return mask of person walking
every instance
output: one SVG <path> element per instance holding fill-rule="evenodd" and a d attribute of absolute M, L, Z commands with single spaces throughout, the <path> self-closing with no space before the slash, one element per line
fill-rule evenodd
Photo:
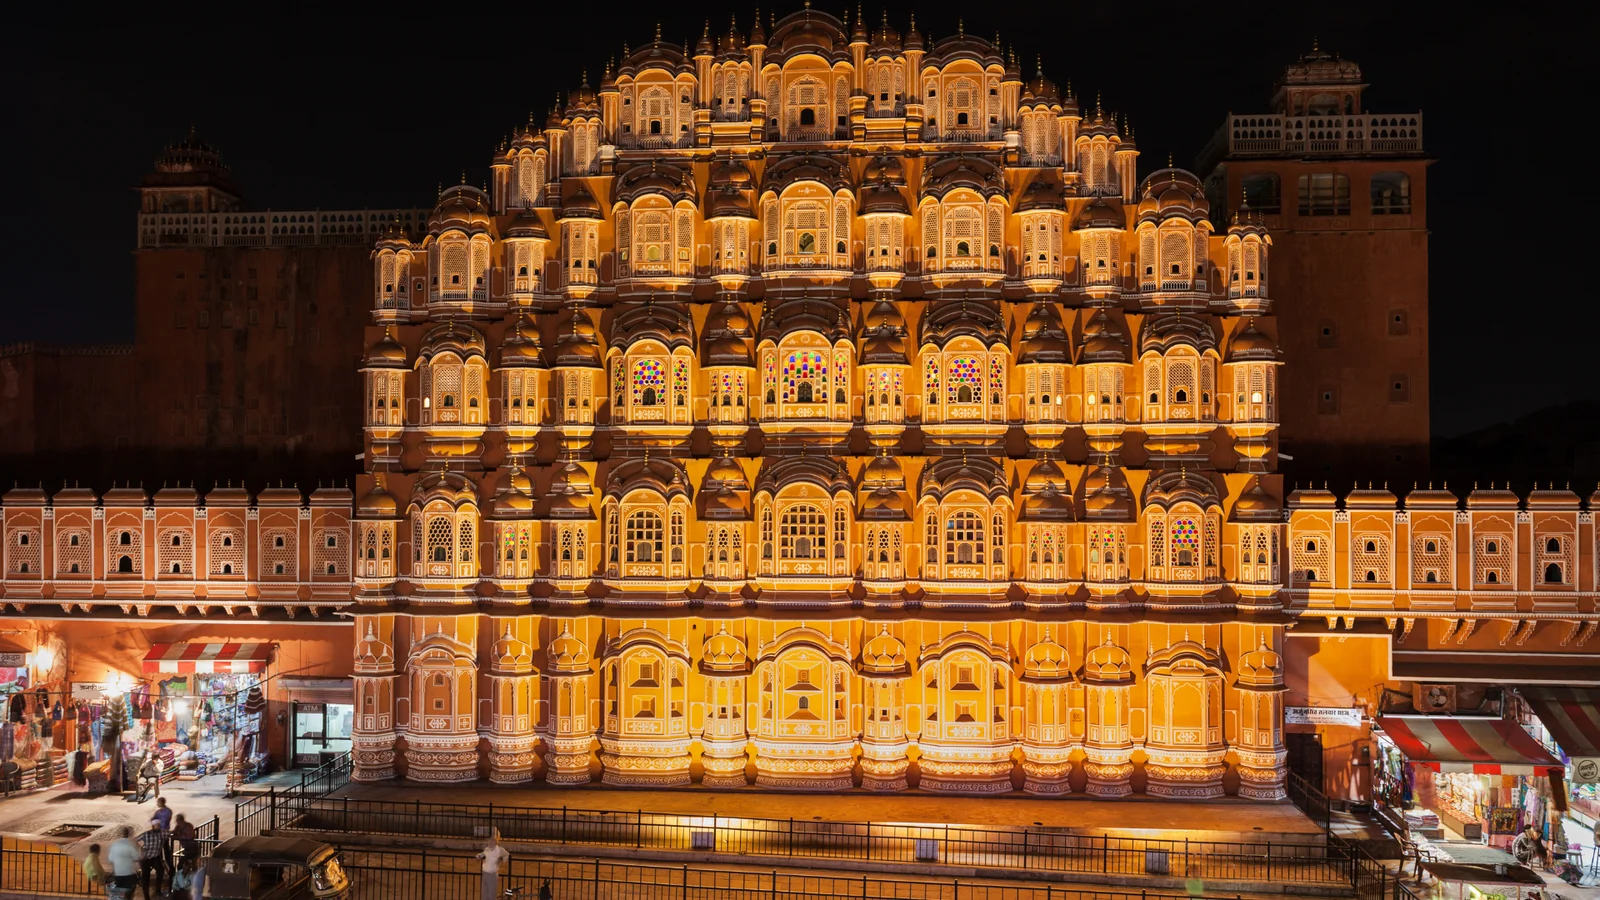
<path fill-rule="evenodd" d="M 169 807 L 166 797 L 158 796 L 156 800 L 156 809 L 152 812 L 151 823 L 164 832 L 171 831 L 171 823 L 174 815 L 173 810 Z"/>
<path fill-rule="evenodd" d="M 509 868 L 509 852 L 499 844 L 499 829 L 491 828 L 488 842 L 484 849 L 475 856 L 482 861 L 480 900 L 499 900 L 499 874 Z"/>
<path fill-rule="evenodd" d="M 168 834 L 153 825 L 139 836 L 140 859 L 140 879 L 145 900 L 156 900 L 167 878 Z M 152 873 L 154 877 L 154 884 L 152 889 Z"/>
<path fill-rule="evenodd" d="M 139 845 L 132 840 L 132 827 L 122 826 L 119 832 L 119 838 L 113 842 L 107 853 L 107 861 L 111 867 L 111 877 L 109 883 L 108 896 L 130 897 L 137 881 L 140 866 L 141 852 Z"/>
<path fill-rule="evenodd" d="M 196 828 L 181 812 L 174 816 L 171 837 L 177 849 L 181 851 L 184 857 L 194 861 L 198 859 L 198 844 Z"/>
<path fill-rule="evenodd" d="M 104 861 L 101 855 L 101 844 L 95 843 L 90 845 L 88 853 L 83 862 L 83 874 L 90 884 L 103 890 L 107 888 L 108 884 L 107 874 Z"/>

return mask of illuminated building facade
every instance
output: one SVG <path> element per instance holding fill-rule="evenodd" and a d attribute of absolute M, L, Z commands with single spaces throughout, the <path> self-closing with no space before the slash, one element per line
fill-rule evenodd
<path fill-rule="evenodd" d="M 1299 359 L 1280 354 L 1281 250 L 1269 213 L 1234 201 L 1242 186 L 1167 166 L 1139 179 L 1132 131 L 969 34 L 938 40 L 809 10 L 682 48 L 656 39 L 496 152 L 487 189 L 450 187 L 429 214 L 387 229 L 370 253 L 370 319 L 359 373 L 365 469 L 353 492 L 162 494 L 14 491 L 4 496 L 6 604 L 154 616 L 241 607 L 258 616 L 352 614 L 355 778 L 416 780 L 896 789 L 1278 799 L 1285 795 L 1285 698 L 1307 702 L 1313 679 L 1371 693 L 1409 652 L 1407 678 L 1443 672 L 1483 641 L 1513 642 L 1518 667 L 1582 653 L 1597 624 L 1592 516 L 1570 492 L 1474 492 L 1463 510 L 1451 493 L 1286 493 L 1278 469 L 1284 386 Z M 264 526 L 246 527 L 239 589 L 216 566 L 225 529 L 296 506 L 296 570 L 281 584 Z M 63 570 L 79 518 L 98 523 L 121 505 L 143 510 L 145 555 L 131 573 L 106 546 L 121 533 L 95 524 L 87 570 Z M 1360 658 L 1339 655 L 1352 637 L 1389 644 Z M 171 574 L 170 530 L 192 548 Z M 1313 96 L 1349 85 L 1300 83 Z"/>

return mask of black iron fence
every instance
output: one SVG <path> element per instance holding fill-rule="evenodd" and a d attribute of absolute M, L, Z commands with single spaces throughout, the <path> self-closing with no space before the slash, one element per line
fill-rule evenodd
<path fill-rule="evenodd" d="M 482 840 L 495 828 L 506 841 L 674 852 L 723 853 L 740 857 L 944 864 L 1045 873 L 1124 876 L 1153 875 L 1329 887 L 1353 884 L 1355 860 L 1349 847 L 1332 848 L 1322 843 L 1272 841 L 1226 842 L 1071 834 L 1057 829 L 1020 829 L 709 816 L 592 810 L 371 800 L 286 792 L 259 797 L 237 810 L 236 835 L 287 831 Z"/>
<path fill-rule="evenodd" d="M 0 848 L 0 891 L 24 894 L 49 894 L 73 896 L 105 896 L 105 886 L 91 883 L 84 874 L 81 860 L 67 854 L 64 848 L 54 844 L 23 841 L 7 837 Z M 214 818 L 197 826 L 193 859 L 206 860 L 219 842 L 220 818 Z M 109 841 L 101 838 L 103 852 Z"/>
<path fill-rule="evenodd" d="M 500 881 L 500 890 L 513 889 L 518 897 L 535 900 L 546 886 L 555 900 L 777 900 L 781 898 L 865 898 L 869 900 L 1208 900 L 1197 896 L 1137 891 L 1077 889 L 1058 885 L 1001 883 L 956 879 L 913 879 L 883 875 L 850 876 L 771 871 L 767 872 L 682 865 L 642 865 L 593 860 L 514 860 Z M 398 900 L 454 900 L 479 895 L 481 865 L 474 856 L 417 852 L 372 852 L 343 847 L 342 857 L 353 884 L 352 900 L 387 898 Z"/>
<path fill-rule="evenodd" d="M 236 805 L 234 835 L 256 835 L 278 828 L 277 815 L 280 808 L 297 804 L 332 793 L 348 783 L 351 769 L 350 753 L 346 752 L 303 774 L 298 784 L 280 792 L 274 787 L 265 794 L 258 794 Z"/>

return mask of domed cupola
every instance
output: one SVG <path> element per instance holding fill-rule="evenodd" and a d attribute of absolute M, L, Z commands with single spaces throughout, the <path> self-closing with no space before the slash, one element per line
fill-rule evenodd
<path fill-rule="evenodd" d="M 492 510 L 495 517 L 503 519 L 514 519 L 530 517 L 534 508 L 533 485 L 526 472 L 520 465 L 512 468 L 493 501 Z"/>
<path fill-rule="evenodd" d="M 716 367 L 753 367 L 749 342 L 752 331 L 749 319 L 740 305 L 729 300 L 708 316 L 701 351 L 702 366 L 707 368 Z"/>
<path fill-rule="evenodd" d="M 1271 338 L 1256 327 L 1254 317 L 1246 320 L 1245 327 L 1236 332 L 1228 344 L 1224 363 L 1263 362 L 1277 362 L 1281 356 L 1275 342 Z"/>
<path fill-rule="evenodd" d="M 614 197 L 619 202 L 630 203 L 647 194 L 659 194 L 672 203 L 687 200 L 692 202 L 694 198 L 694 184 L 689 171 L 653 158 L 647 163 L 641 163 L 623 171 L 616 179 Z"/>
<path fill-rule="evenodd" d="M 1235 502 L 1232 511 L 1232 518 L 1236 521 L 1259 521 L 1274 522 L 1281 521 L 1282 509 L 1276 500 L 1265 490 L 1260 478 L 1255 478 Z"/>
<path fill-rule="evenodd" d="M 749 484 L 744 470 L 732 455 L 724 454 L 713 460 L 702 478 L 702 489 L 707 490 L 725 488 L 736 491 L 749 491 Z"/>
<path fill-rule="evenodd" d="M 429 232 L 436 236 L 448 230 L 460 230 L 469 235 L 488 232 L 491 226 L 489 197 L 478 188 L 463 184 L 447 189 L 441 194 L 438 202 L 429 219 Z"/>
<path fill-rule="evenodd" d="M 1054 82 L 1045 76 L 1042 70 L 1042 63 L 1038 63 L 1036 67 L 1034 78 L 1027 82 L 1023 88 L 1022 99 L 1024 108 L 1039 106 L 1060 106 L 1060 98 L 1058 90 Z"/>
<path fill-rule="evenodd" d="M 1023 679 L 1030 683 L 1058 683 L 1071 681 L 1072 673 L 1067 650 L 1051 637 L 1047 635 L 1031 646 L 1024 658 Z"/>
<path fill-rule="evenodd" d="M 491 650 L 491 667 L 498 672 L 526 672 L 532 669 L 533 646 L 515 636 L 511 623 L 507 622 L 502 634 L 495 642 Z"/>
<path fill-rule="evenodd" d="M 744 59 L 748 57 L 745 36 L 738 30 L 736 18 L 731 16 L 728 31 L 720 40 L 717 51 L 718 61 Z"/>
<path fill-rule="evenodd" d="M 743 642 L 728 632 L 725 622 L 720 625 L 719 631 L 705 642 L 699 666 L 702 673 L 710 675 L 739 675 L 749 672 L 750 662 Z"/>
<path fill-rule="evenodd" d="M 1096 197 L 1083 207 L 1074 218 L 1073 227 L 1077 231 L 1097 229 L 1122 230 L 1125 224 L 1121 213 L 1118 208 L 1105 198 Z"/>
<path fill-rule="evenodd" d="M 891 634 L 887 624 L 880 624 L 880 632 L 864 643 L 861 653 L 860 668 L 863 675 L 883 677 L 903 677 L 910 674 L 910 662 L 905 645 L 897 638 Z"/>
<path fill-rule="evenodd" d="M 1135 676 L 1131 657 L 1127 651 L 1115 645 L 1108 634 L 1104 643 L 1089 651 L 1085 658 L 1084 671 L 1084 682 L 1100 685 L 1116 685 L 1131 684 Z"/>
<path fill-rule="evenodd" d="M 574 308 L 566 328 L 557 339 L 555 351 L 555 365 L 559 368 L 602 368 L 600 351 L 596 329 L 587 311 L 581 308 Z"/>
<path fill-rule="evenodd" d="M 668 349 L 689 348 L 693 345 L 692 323 L 686 310 L 677 302 L 657 302 L 653 297 L 641 303 L 625 305 L 617 314 L 612 324 L 611 347 L 625 349 L 641 341 L 647 340 L 659 343 Z"/>
<path fill-rule="evenodd" d="M 1134 499 L 1120 467 L 1101 465 L 1090 469 L 1083 482 L 1084 493 L 1083 504 L 1086 519 L 1096 521 L 1129 522 L 1133 520 L 1136 513 Z"/>
<path fill-rule="evenodd" d="M 867 314 L 861 333 L 861 362 L 862 366 L 881 365 L 908 365 L 905 348 L 906 325 L 898 305 L 885 297 L 879 300 Z"/>
<path fill-rule="evenodd" d="M 549 517 L 553 519 L 576 519 L 587 520 L 595 518 L 590 500 L 593 493 L 591 477 L 585 468 L 571 459 L 557 468 L 546 497 Z"/>
<path fill-rule="evenodd" d="M 885 452 L 873 458 L 863 471 L 861 485 L 864 495 L 861 502 L 859 518 L 863 521 L 905 521 L 909 519 L 909 511 L 905 493 L 906 484 L 904 474 L 898 462 Z"/>
<path fill-rule="evenodd" d="M 1176 313 L 1152 315 L 1146 319 L 1140 335 L 1140 355 L 1153 352 L 1165 354 L 1176 347 L 1186 347 L 1198 353 L 1217 351 L 1217 342 L 1214 332 L 1204 318 L 1194 315 L 1184 315 L 1181 311 Z"/>
<path fill-rule="evenodd" d="M 902 49 L 901 34 L 889 24 L 886 7 L 882 13 L 882 20 L 879 26 L 871 31 L 869 41 L 868 54 L 873 57 L 882 56 L 893 56 L 899 54 Z"/>
<path fill-rule="evenodd" d="M 1131 364 L 1131 348 L 1129 340 L 1119 320 L 1115 319 L 1104 309 L 1098 309 L 1085 324 L 1080 342 L 1079 364 L 1098 363 Z"/>
<path fill-rule="evenodd" d="M 499 349 L 499 365 L 501 369 L 514 368 L 527 368 L 542 369 L 547 368 L 543 355 L 537 326 L 530 317 L 525 314 L 517 317 L 503 340 Z"/>
<path fill-rule="evenodd" d="M 356 511 L 358 518 L 395 518 L 398 513 L 398 500 L 385 489 L 383 472 L 375 473 L 372 487 L 359 500 Z"/>
<path fill-rule="evenodd" d="M 1062 212 L 1066 207 L 1061 186 L 1049 177 L 1040 177 L 1033 180 L 1016 207 L 1016 213 L 1025 213 L 1043 210 Z"/>
<path fill-rule="evenodd" d="M 1071 362 L 1071 349 L 1068 335 L 1054 303 L 1041 299 L 1035 303 L 1023 326 L 1017 364 L 1021 366 L 1036 364 L 1066 364 Z"/>
<path fill-rule="evenodd" d="M 877 155 L 870 160 L 864 169 L 862 179 L 863 184 L 884 182 L 894 185 L 902 185 L 906 184 L 904 164 L 899 156 L 881 150 Z"/>
<path fill-rule="evenodd" d="M 698 516 L 703 521 L 746 521 L 750 517 L 746 497 L 749 491 L 749 485 L 744 470 L 724 448 L 724 454 L 714 459 L 702 478 L 698 501 L 699 505 Z"/>
<path fill-rule="evenodd" d="M 386 327 L 381 338 L 368 347 L 365 352 L 365 363 L 367 368 L 381 368 L 404 369 L 409 367 L 406 349 L 394 339 L 391 328 Z"/>
<path fill-rule="evenodd" d="M 1142 187 L 1137 219 L 1139 223 L 1150 222 L 1158 224 L 1174 219 L 1184 220 L 1197 226 L 1205 223 L 1209 229 L 1209 204 L 1199 179 L 1187 170 L 1169 167 L 1154 172 L 1145 179 Z"/>
<path fill-rule="evenodd" d="M 575 185 L 568 196 L 563 199 L 559 216 L 560 220 L 577 219 L 603 219 L 603 214 L 598 202 L 582 181 L 574 179 L 570 182 Z"/>
<path fill-rule="evenodd" d="M 1074 517 L 1074 509 L 1067 478 L 1053 459 L 1047 458 L 1034 465 L 1024 484 L 1022 520 L 1028 522 L 1058 522 L 1071 521 Z"/>
<path fill-rule="evenodd" d="M 1007 343 L 1004 322 L 995 306 L 989 302 L 962 297 L 935 302 L 921 320 L 921 343 L 943 347 L 959 337 L 970 337 L 987 347 L 1003 346 Z"/>
<path fill-rule="evenodd" d="M 547 666 L 552 674 L 573 674 L 586 675 L 590 672 L 591 656 L 586 644 L 573 635 L 568 625 L 564 625 L 559 635 L 551 642 L 546 652 Z"/>

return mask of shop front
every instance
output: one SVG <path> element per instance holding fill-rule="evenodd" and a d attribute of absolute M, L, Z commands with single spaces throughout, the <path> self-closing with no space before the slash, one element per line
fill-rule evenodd
<path fill-rule="evenodd" d="M 1377 800 L 1403 817 L 1408 828 L 1423 837 L 1479 841 L 1507 849 L 1521 829 L 1529 824 L 1546 829 L 1551 784 L 1562 785 L 1563 765 L 1514 720 L 1487 717 L 1405 716 L 1386 715 L 1378 717 L 1378 754 L 1375 777 Z"/>
<path fill-rule="evenodd" d="M 142 660 L 146 681 L 136 689 L 140 722 L 150 721 L 150 739 L 162 761 L 164 776 L 193 780 L 222 770 L 228 773 L 230 786 L 266 768 L 268 755 L 262 735 L 262 717 L 266 706 L 263 690 L 273 645 L 265 642 L 212 643 L 155 643 Z"/>
<path fill-rule="evenodd" d="M 1566 762 L 1568 791 L 1563 797 L 1568 815 L 1591 830 L 1600 819 L 1600 690 L 1581 688 L 1536 686 L 1519 688 L 1518 693 L 1527 708 L 1521 711 L 1525 727 L 1540 739 L 1541 743 Z"/>

